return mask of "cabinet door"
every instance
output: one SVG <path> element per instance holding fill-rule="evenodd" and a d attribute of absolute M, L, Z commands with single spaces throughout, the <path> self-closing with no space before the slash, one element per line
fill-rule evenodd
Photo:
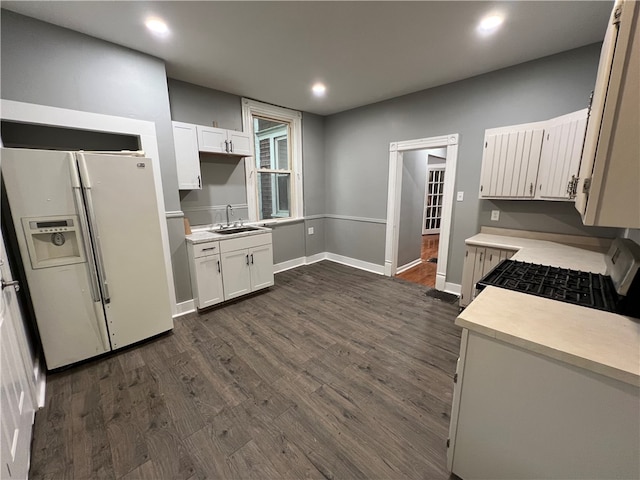
<path fill-rule="evenodd" d="M 544 129 L 541 123 L 520 125 L 488 130 L 486 131 L 481 175 L 480 198 L 532 198 L 534 195 Z"/>
<path fill-rule="evenodd" d="M 510 259 L 515 253 L 515 251 L 511 250 L 500 250 L 500 258 L 499 260 L 501 261 L 505 259 Z"/>
<path fill-rule="evenodd" d="M 493 270 L 501 260 L 500 258 L 501 250 L 492 248 L 486 248 L 484 256 L 485 256 L 483 266 L 482 273 L 482 277 L 483 277 Z"/>
<path fill-rule="evenodd" d="M 274 285 L 273 260 L 272 245 L 269 244 L 249 249 L 250 268 L 251 276 L 251 290 L 254 291 Z"/>
<path fill-rule="evenodd" d="M 538 179 L 537 197 L 544 199 L 571 199 L 571 189 L 569 184 L 578 174 L 587 121 L 587 108 L 577 112 L 550 120 L 550 126 L 545 134 L 542 149 Z"/>
<path fill-rule="evenodd" d="M 476 287 L 477 282 L 483 277 L 484 264 L 485 260 L 486 249 L 481 247 L 476 248 L 475 262 L 473 274 L 472 287 L 472 299 L 476 297 L 477 292 Z"/>
<path fill-rule="evenodd" d="M 228 149 L 227 130 L 218 128 L 197 125 L 197 131 L 198 147 L 200 152 L 217 153 L 226 154 Z"/>
<path fill-rule="evenodd" d="M 463 270 L 463 274 L 461 290 L 461 295 L 459 303 L 460 307 L 465 307 L 470 303 L 473 298 L 473 293 L 474 289 L 473 284 L 473 276 L 476 260 L 475 261 L 476 251 L 476 247 L 470 246 L 466 246 Z"/>
<path fill-rule="evenodd" d="M 224 299 L 220 256 L 219 254 L 196 258 L 194 261 L 196 270 L 197 307 L 201 309 L 222 302 Z"/>
<path fill-rule="evenodd" d="M 224 300 L 229 300 L 246 294 L 251 292 L 249 260 L 249 254 L 247 249 L 222 254 L 221 258 L 223 277 Z"/>
<path fill-rule="evenodd" d="M 227 131 L 229 144 L 229 153 L 234 155 L 243 156 L 252 156 L 252 144 L 250 136 L 248 133 L 233 131 Z"/>
<path fill-rule="evenodd" d="M 200 162 L 198 148 L 197 131 L 195 125 L 178 122 L 172 122 L 177 170 L 178 184 L 179 189 L 184 190 L 201 189 L 201 179 Z"/>

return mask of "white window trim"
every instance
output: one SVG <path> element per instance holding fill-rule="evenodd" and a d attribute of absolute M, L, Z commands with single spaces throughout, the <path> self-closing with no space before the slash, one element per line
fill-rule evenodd
<path fill-rule="evenodd" d="M 249 99 L 243 97 L 242 105 L 243 131 L 249 134 L 253 142 L 254 137 L 252 117 L 256 115 L 284 122 L 288 122 L 291 126 L 290 137 L 292 180 L 290 195 L 291 216 L 283 219 L 273 219 L 259 220 L 258 207 L 257 187 L 256 183 L 257 171 L 255 156 L 245 157 L 245 168 L 247 195 L 248 211 L 250 221 L 256 222 L 279 223 L 303 218 L 303 193 L 302 160 L 302 133 L 301 112 L 271 105 Z"/>

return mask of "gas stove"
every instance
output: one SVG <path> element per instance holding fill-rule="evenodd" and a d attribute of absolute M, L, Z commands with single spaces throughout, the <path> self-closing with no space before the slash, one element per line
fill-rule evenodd
<path fill-rule="evenodd" d="M 480 290 L 488 286 L 493 286 L 512 290 L 609 312 L 618 313 L 640 318 L 640 246 L 627 239 L 616 239 L 606 257 L 607 275 L 600 274 L 510 260 L 504 260 L 475 285 Z"/>

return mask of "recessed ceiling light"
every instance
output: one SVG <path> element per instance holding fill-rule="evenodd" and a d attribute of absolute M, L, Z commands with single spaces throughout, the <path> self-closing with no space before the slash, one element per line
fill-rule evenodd
<path fill-rule="evenodd" d="M 313 91 L 314 95 L 320 97 L 325 95 L 326 91 L 326 86 L 322 83 L 315 83 L 312 88 L 312 93 Z"/>
<path fill-rule="evenodd" d="M 145 22 L 146 27 L 154 34 L 160 36 L 167 36 L 169 33 L 169 29 L 166 23 L 162 20 L 158 18 L 152 17 L 154 18 L 148 18 Z"/>
<path fill-rule="evenodd" d="M 495 32 L 501 26 L 504 21 L 504 16 L 497 14 L 492 14 L 483 18 L 478 25 L 477 30 L 481 35 L 487 35 Z"/>

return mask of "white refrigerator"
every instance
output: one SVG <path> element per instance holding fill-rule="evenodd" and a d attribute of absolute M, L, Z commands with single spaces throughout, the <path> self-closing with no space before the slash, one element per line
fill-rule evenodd
<path fill-rule="evenodd" d="M 16 149 L 2 149 L 0 166 L 48 370 L 54 369 L 130 345 L 173 328 L 167 269 L 164 259 L 157 194 L 155 187 L 151 160 L 140 156 L 112 154 Z"/>

